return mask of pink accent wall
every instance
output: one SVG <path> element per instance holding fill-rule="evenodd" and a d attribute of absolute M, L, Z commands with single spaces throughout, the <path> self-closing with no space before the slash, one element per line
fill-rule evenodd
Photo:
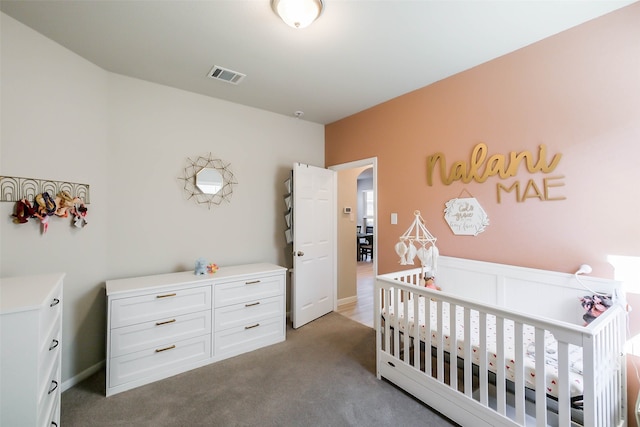
<path fill-rule="evenodd" d="M 326 126 L 325 133 L 326 167 L 370 157 L 378 157 L 378 272 L 398 270 L 398 259 L 393 249 L 398 237 L 410 226 L 413 210 L 420 210 L 441 251 L 445 255 L 573 273 L 583 262 L 592 265 L 594 276 L 613 278 L 613 269 L 607 262 L 607 254 L 640 256 L 640 25 L 640 2 L 456 75 Z M 541 143 L 547 146 L 547 161 L 560 152 L 563 157 L 552 173 L 530 173 L 522 165 L 514 178 L 489 177 L 485 182 L 443 184 L 436 173 L 432 186 L 427 185 L 427 157 L 437 152 L 445 153 L 448 167 L 455 161 L 469 162 L 473 148 L 480 142 L 487 144 L 489 155 L 531 151 L 536 157 Z M 464 190 L 473 195 L 488 214 L 490 225 L 477 236 L 455 236 L 443 218 L 445 202 L 462 194 Z M 563 186 L 549 188 L 549 196 L 565 200 L 541 201 L 537 196 L 518 202 L 514 193 L 502 193 L 502 203 L 497 200 L 497 183 L 508 187 L 518 180 L 522 191 L 530 180 L 543 193 L 543 178 L 562 176 L 550 182 Z M 391 212 L 398 212 L 398 225 L 390 225 Z M 527 195 L 536 196 L 532 186 Z"/>

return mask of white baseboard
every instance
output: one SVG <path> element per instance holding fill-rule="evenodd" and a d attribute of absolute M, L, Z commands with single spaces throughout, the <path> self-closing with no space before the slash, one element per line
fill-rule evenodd
<path fill-rule="evenodd" d="M 105 361 L 104 360 L 86 369 L 80 373 L 65 381 L 62 384 L 61 392 L 65 391 L 86 379 L 92 375 L 103 369 L 105 365 Z"/>
<path fill-rule="evenodd" d="M 339 299 L 337 302 L 338 306 L 339 306 L 351 303 L 357 302 L 357 296 L 346 297 L 348 298 Z"/>

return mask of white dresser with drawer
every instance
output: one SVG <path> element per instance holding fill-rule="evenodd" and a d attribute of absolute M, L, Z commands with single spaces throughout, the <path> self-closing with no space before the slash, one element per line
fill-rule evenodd
<path fill-rule="evenodd" d="M 192 271 L 106 281 L 106 291 L 108 300 L 107 327 L 107 356 L 106 396 L 111 395 L 236 355 L 286 340 L 286 309 L 285 304 L 286 268 L 266 263 L 221 267 L 215 274 L 195 275 Z"/>
<path fill-rule="evenodd" d="M 60 408 L 62 318 L 63 273 L 0 279 L 0 426 L 25 426 L 50 427 L 59 426 Z"/>

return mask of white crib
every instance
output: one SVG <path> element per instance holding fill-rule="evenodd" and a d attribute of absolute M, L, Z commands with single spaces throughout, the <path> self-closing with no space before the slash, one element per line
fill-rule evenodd
<path fill-rule="evenodd" d="M 384 378 L 410 393 L 459 424 L 466 426 L 560 426 L 610 427 L 626 425 L 626 376 L 623 350 L 626 314 L 621 304 L 616 304 L 587 326 L 583 326 L 579 297 L 591 294 L 570 274 L 441 256 L 436 283 L 443 291 L 437 291 L 419 286 L 420 268 L 377 276 L 375 288 L 375 318 L 378 378 Z M 620 295 L 620 282 L 582 276 L 584 285 L 598 292 Z"/>

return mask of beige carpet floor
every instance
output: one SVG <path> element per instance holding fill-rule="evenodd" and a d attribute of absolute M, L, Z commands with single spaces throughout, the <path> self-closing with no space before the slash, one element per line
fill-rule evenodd
<path fill-rule="evenodd" d="M 372 329 L 336 313 L 331 313 L 296 330 L 288 329 L 286 341 L 109 397 L 105 397 L 105 374 L 103 370 L 62 394 L 61 427 L 82 426 L 352 426 L 450 426 L 454 424 L 386 381 L 377 379 L 375 375 L 375 335 Z"/>

